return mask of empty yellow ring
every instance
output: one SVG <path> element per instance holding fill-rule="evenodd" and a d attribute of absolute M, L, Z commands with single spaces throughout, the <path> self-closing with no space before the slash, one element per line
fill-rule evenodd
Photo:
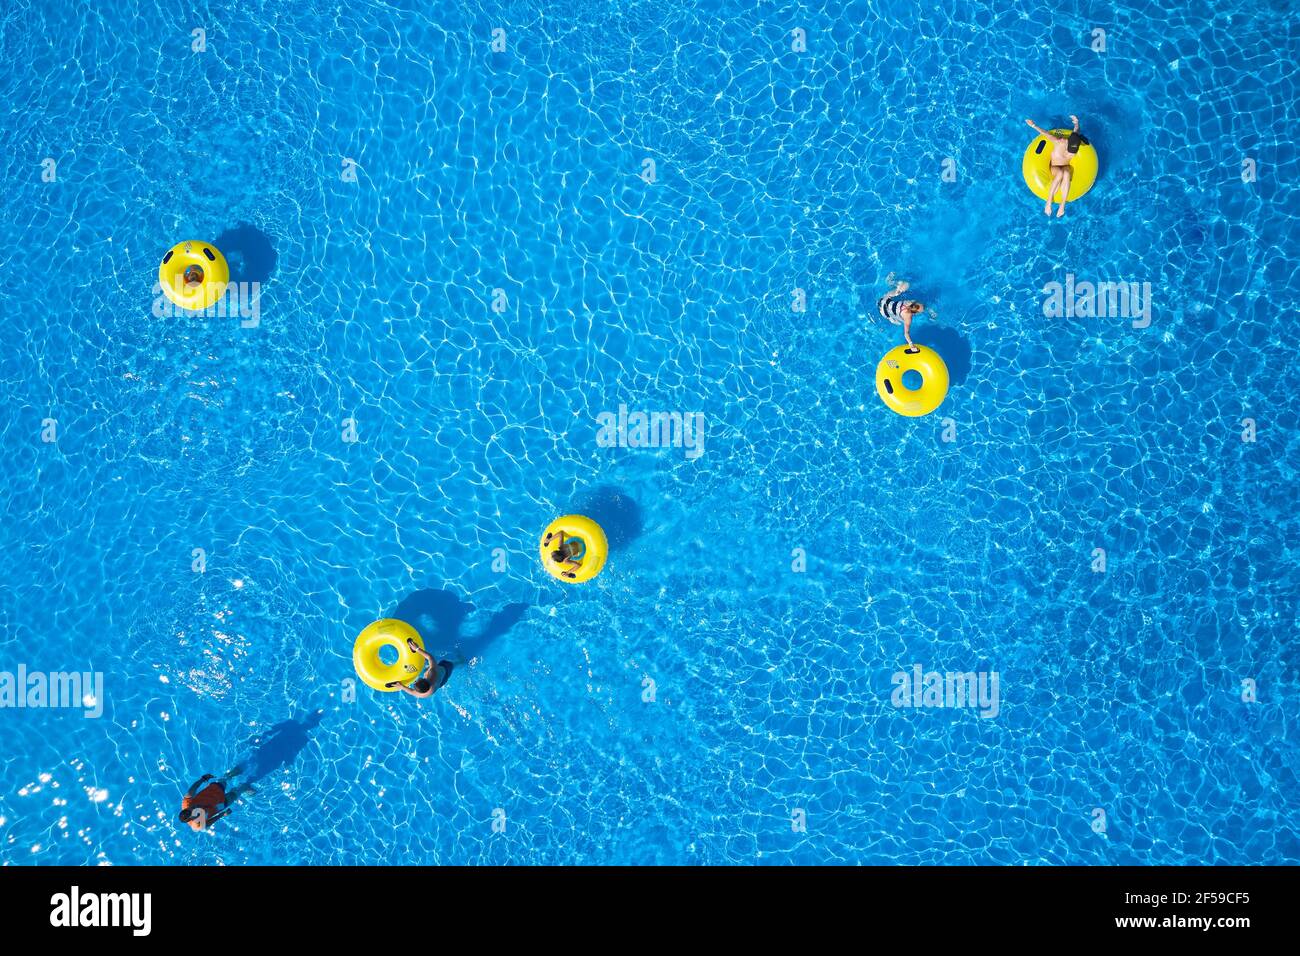
<path fill-rule="evenodd" d="M 879 363 L 876 372 L 877 392 L 888 408 L 903 416 L 918 417 L 931 413 L 943 402 L 949 387 L 949 372 L 941 357 L 931 348 L 921 345 L 913 347 L 901 345 L 888 352 Z M 901 376 L 908 371 L 915 371 L 922 376 L 922 386 L 914 391 L 903 386 Z"/>

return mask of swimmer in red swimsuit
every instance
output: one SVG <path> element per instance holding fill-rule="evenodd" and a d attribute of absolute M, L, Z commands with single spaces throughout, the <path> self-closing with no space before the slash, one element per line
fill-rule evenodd
<path fill-rule="evenodd" d="M 200 789 L 203 784 L 213 779 L 213 775 L 207 773 L 193 783 L 183 797 L 179 820 L 187 824 L 196 831 L 204 830 L 215 821 L 230 812 L 231 805 L 242 793 L 252 791 L 248 784 L 227 789 L 230 779 L 241 773 L 241 768 L 234 768 L 226 773 L 224 779 L 215 781 Z"/>

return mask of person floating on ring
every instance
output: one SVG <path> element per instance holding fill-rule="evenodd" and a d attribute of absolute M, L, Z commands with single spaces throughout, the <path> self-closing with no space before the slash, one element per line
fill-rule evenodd
<path fill-rule="evenodd" d="M 204 277 L 204 273 L 202 268 L 196 264 L 192 264 L 185 269 L 183 275 L 183 282 L 186 289 L 191 289 L 196 288 L 202 284 Z"/>
<path fill-rule="evenodd" d="M 401 690 L 417 698 L 426 698 L 431 696 L 446 684 L 454 668 L 454 664 L 446 660 L 437 661 L 422 647 L 409 637 L 406 644 L 410 650 L 424 658 L 426 663 L 425 668 L 420 677 L 408 684 L 402 681 L 389 681 L 385 686 L 391 689 Z"/>
<path fill-rule="evenodd" d="M 1050 216 L 1053 197 L 1060 188 L 1060 202 L 1056 217 L 1063 216 L 1074 172 L 1071 163 L 1082 145 L 1090 145 L 1090 141 L 1079 132 L 1079 120 L 1077 116 L 1071 115 L 1074 126 L 1073 132 L 1064 138 L 1039 127 L 1030 119 L 1025 119 L 1028 125 L 1052 143 L 1052 153 L 1050 159 L 1051 183 L 1048 189 L 1044 212 Z"/>
<path fill-rule="evenodd" d="M 568 536 L 562 531 L 548 533 L 543 541 L 543 547 L 548 546 L 553 538 L 557 539 L 557 548 L 551 552 L 551 559 L 555 564 L 571 569 L 560 571 L 563 575 L 571 579 L 575 579 L 577 570 L 581 568 L 585 550 L 584 542 L 579 538 Z"/>
<path fill-rule="evenodd" d="M 242 772 L 242 768 L 236 767 L 226 772 L 223 779 L 215 781 L 200 789 L 201 785 L 213 779 L 213 775 L 205 774 L 191 785 L 182 799 L 182 807 L 179 814 L 179 820 L 187 824 L 196 831 L 204 830 L 218 819 L 230 812 L 233 802 L 245 793 L 253 792 L 253 788 L 247 783 L 236 787 L 229 787 L 230 781 Z"/>
<path fill-rule="evenodd" d="M 909 289 L 909 283 L 901 280 L 893 289 L 878 300 L 877 305 L 880 315 L 892 323 L 902 325 L 905 339 L 909 347 L 915 347 L 910 335 L 910 329 L 914 317 L 924 311 L 924 306 L 920 301 L 899 299 L 901 294 Z"/>

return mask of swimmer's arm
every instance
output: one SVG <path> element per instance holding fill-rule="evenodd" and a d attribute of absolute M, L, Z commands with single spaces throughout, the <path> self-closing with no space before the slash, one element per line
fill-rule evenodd
<path fill-rule="evenodd" d="M 421 693 L 413 689 L 408 685 L 399 681 L 388 682 L 386 686 L 396 689 L 418 698 L 424 698 L 430 696 L 430 693 Z M 421 676 L 426 676 L 428 672 L 427 669 Z"/>
<path fill-rule="evenodd" d="M 411 650 L 425 658 L 426 662 L 431 663 L 435 662 L 432 656 L 427 650 L 415 643 L 412 639 L 408 638 L 408 646 Z"/>
<path fill-rule="evenodd" d="M 1041 135 L 1042 135 L 1055 142 L 1060 140 L 1060 138 L 1036 125 L 1031 119 L 1026 119 L 1026 123 Z"/>
<path fill-rule="evenodd" d="M 1072 119 L 1074 126 L 1074 131 L 1078 133 L 1080 125 L 1078 117 L 1075 115 L 1071 114 L 1070 118 Z"/>
<path fill-rule="evenodd" d="M 189 786 L 186 795 L 188 797 L 193 797 L 206 781 L 213 779 L 213 775 L 209 774 L 205 774 Z"/>

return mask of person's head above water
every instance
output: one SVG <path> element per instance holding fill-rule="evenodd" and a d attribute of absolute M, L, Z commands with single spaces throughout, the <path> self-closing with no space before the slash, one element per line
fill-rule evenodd
<path fill-rule="evenodd" d="M 412 688 L 419 693 L 425 693 L 429 691 L 431 687 L 431 683 L 427 678 L 421 677 L 412 684 Z"/>
<path fill-rule="evenodd" d="M 558 549 L 551 552 L 551 561 L 558 563 L 562 563 L 568 558 L 567 548 L 563 549 Z"/>
<path fill-rule="evenodd" d="M 921 302 L 913 300 L 905 304 L 905 308 L 913 314 L 918 314 L 924 311 L 924 306 Z"/>
<path fill-rule="evenodd" d="M 178 815 L 179 820 L 184 823 L 187 823 L 197 815 L 197 809 L 187 807 L 181 810 Z"/>
<path fill-rule="evenodd" d="M 1082 145 L 1090 145 L 1089 141 L 1081 134 L 1076 131 L 1069 134 L 1067 141 L 1067 151 L 1070 153 L 1077 153 Z"/>

